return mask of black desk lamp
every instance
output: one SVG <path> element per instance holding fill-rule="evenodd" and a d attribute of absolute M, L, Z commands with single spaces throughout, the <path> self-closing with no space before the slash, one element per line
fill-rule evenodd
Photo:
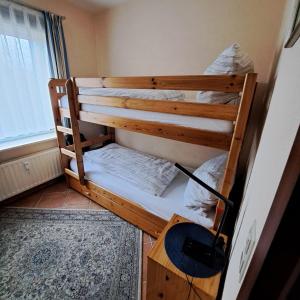
<path fill-rule="evenodd" d="M 217 197 L 225 203 L 225 209 L 219 226 L 215 235 L 203 226 L 197 224 L 184 222 L 185 223 L 179 223 L 171 227 L 168 231 L 165 238 L 165 249 L 169 258 L 175 266 L 183 272 L 194 277 L 201 277 L 206 278 L 215 275 L 223 269 L 226 261 L 224 247 L 224 239 L 220 235 L 222 229 L 224 224 L 229 207 L 233 207 L 233 202 L 228 199 L 205 183 L 176 162 L 175 166 L 192 179 Z"/>

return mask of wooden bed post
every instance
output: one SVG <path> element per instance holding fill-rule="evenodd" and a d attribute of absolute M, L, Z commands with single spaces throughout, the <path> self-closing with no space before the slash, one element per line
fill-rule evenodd
<path fill-rule="evenodd" d="M 68 96 L 69 107 L 70 113 L 70 119 L 73 138 L 74 152 L 73 152 L 69 150 L 62 151 L 66 153 L 63 153 L 69 155 L 65 152 L 67 151 L 75 154 L 72 157 L 76 159 L 78 173 L 80 184 L 83 185 L 85 184 L 84 179 L 84 170 L 82 153 L 82 149 L 80 137 L 79 125 L 77 117 L 76 98 L 74 91 L 74 87 L 73 83 L 71 79 L 68 79 L 65 84 L 66 92 Z"/>
<path fill-rule="evenodd" d="M 220 193 L 226 197 L 229 197 L 230 192 L 233 185 L 240 152 L 244 137 L 249 114 L 251 106 L 255 91 L 257 74 L 255 73 L 248 73 L 245 78 L 239 109 L 237 117 L 235 124 L 236 124 L 233 134 L 227 161 L 224 174 L 222 185 Z M 214 224 L 214 229 L 217 229 L 221 219 L 224 209 L 224 204 L 222 201 L 218 201 L 215 217 Z"/>
<path fill-rule="evenodd" d="M 62 127 L 61 116 L 60 116 L 58 100 L 59 102 L 59 95 L 57 91 L 58 83 L 57 85 L 58 81 L 57 79 L 51 79 L 48 84 L 50 95 L 54 120 L 56 133 L 57 137 L 57 140 L 59 148 L 63 148 L 66 146 L 65 139 L 63 132 L 59 131 L 58 128 Z M 69 161 L 67 157 L 63 155 L 60 155 L 61 163 L 62 168 L 63 170 L 68 167 Z M 65 173 L 65 177 L 66 179 L 68 185 L 69 183 L 69 178 Z M 65 81 L 61 81 L 61 86 L 64 86 Z"/>
<path fill-rule="evenodd" d="M 111 142 L 115 142 L 115 128 L 106 126 L 107 134 L 108 136 L 109 134 Z"/>
<path fill-rule="evenodd" d="M 76 113 L 76 118 L 79 119 L 80 104 L 77 100 L 78 90 L 78 88 L 76 84 L 76 78 L 74 77 L 72 77 L 73 90 L 74 102 L 75 109 Z"/>

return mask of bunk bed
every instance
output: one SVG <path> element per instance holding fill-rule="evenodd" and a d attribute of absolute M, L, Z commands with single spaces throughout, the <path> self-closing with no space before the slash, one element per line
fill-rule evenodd
<path fill-rule="evenodd" d="M 100 186 L 93 180 L 86 180 L 83 159 L 83 148 L 94 145 L 104 145 L 115 142 L 114 128 L 118 128 L 140 133 L 216 148 L 228 151 L 228 158 L 220 191 L 224 196 L 228 197 L 234 182 L 235 174 L 249 114 L 256 86 L 257 74 L 249 73 L 244 76 L 234 75 L 164 76 L 80 78 L 65 79 L 50 79 L 49 88 L 58 142 L 61 153 L 61 163 L 69 186 L 79 192 L 155 237 L 158 237 L 170 218 L 166 212 L 163 216 L 137 202 L 133 193 L 123 194 L 112 187 L 108 183 Z M 198 103 L 196 102 L 133 98 L 126 96 L 99 96 L 92 89 L 143 89 L 189 91 L 212 91 L 230 93 L 240 93 L 241 99 L 239 105 Z M 105 134 L 81 143 L 79 128 L 79 120 L 106 126 Z M 218 202 L 212 217 L 213 222 L 206 227 L 217 228 L 219 224 L 224 208 L 222 202 Z M 167 193 L 171 199 L 175 194 L 171 191 L 177 183 L 179 191 L 185 183 L 179 178 L 173 182 Z M 65 134 L 73 135 L 73 145 L 66 145 Z M 62 120 L 69 117 L 71 128 L 64 126 Z M 85 89 L 90 89 L 91 93 L 81 93 Z M 171 202 L 165 201 L 164 206 Z"/>

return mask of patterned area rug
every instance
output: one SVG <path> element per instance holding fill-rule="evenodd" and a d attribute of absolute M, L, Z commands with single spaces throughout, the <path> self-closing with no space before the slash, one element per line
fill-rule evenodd
<path fill-rule="evenodd" d="M 18 209 L 0 209 L 0 299 L 103 299 L 107 300 L 138 299 L 139 295 L 139 285 L 141 254 L 141 231 L 111 213 L 107 211 Z"/>

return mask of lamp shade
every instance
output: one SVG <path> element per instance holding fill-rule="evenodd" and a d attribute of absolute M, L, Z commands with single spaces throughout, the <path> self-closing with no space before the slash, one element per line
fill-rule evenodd
<path fill-rule="evenodd" d="M 212 247 L 215 238 L 214 234 L 204 227 L 200 225 L 192 223 L 185 222 L 183 223 L 179 223 L 171 227 L 168 231 L 165 237 L 165 249 L 168 256 L 172 263 L 181 271 L 191 276 L 205 278 L 213 276 L 222 270 L 225 264 L 225 255 L 223 247 Z M 188 253 L 189 247 L 189 241 L 192 241 L 193 247 L 190 248 L 194 250 L 195 255 L 191 255 Z"/>

